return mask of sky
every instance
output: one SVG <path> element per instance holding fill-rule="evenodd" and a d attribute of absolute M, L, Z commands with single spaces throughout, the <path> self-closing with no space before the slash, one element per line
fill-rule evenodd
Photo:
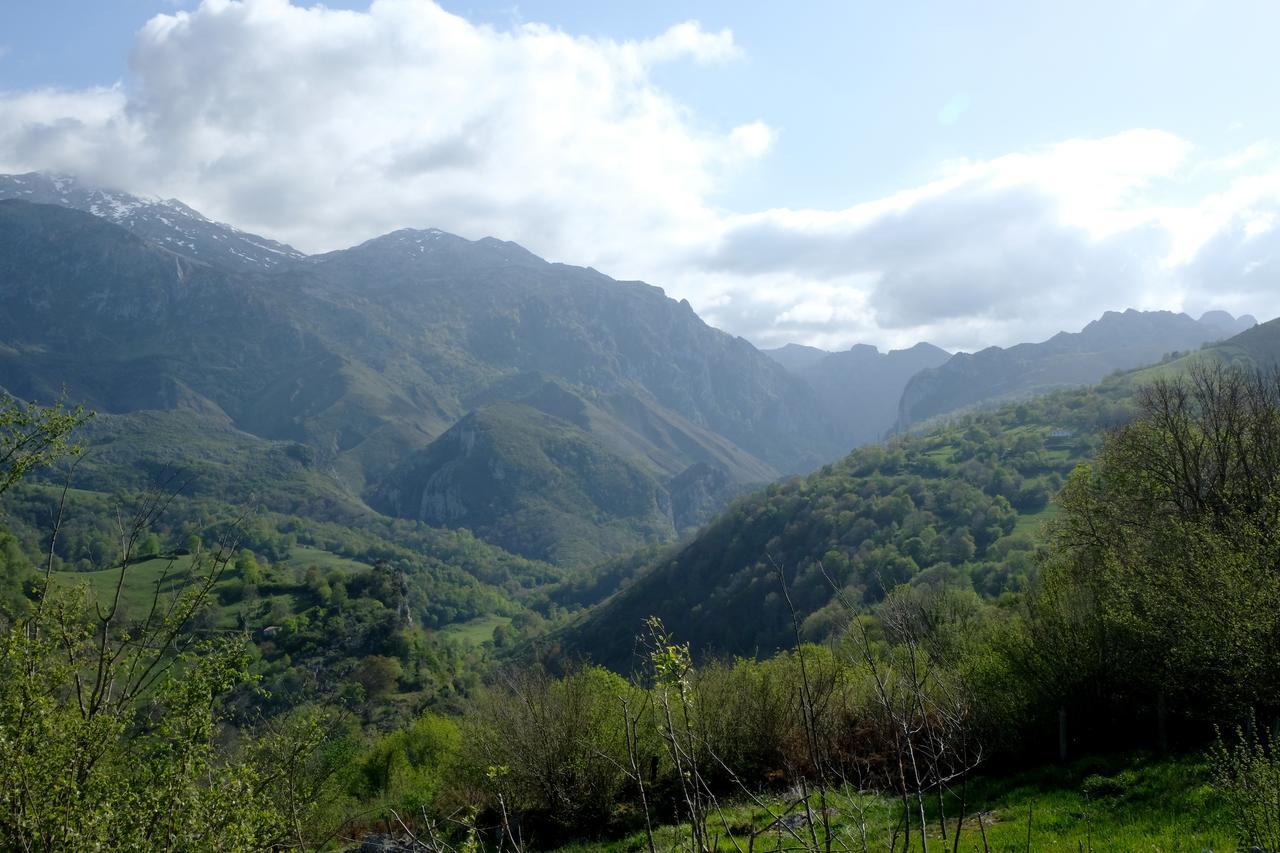
<path fill-rule="evenodd" d="M 306 0 L 43 0 L 0 3 L 0 172 L 56 171 L 140 194 L 179 198 L 211 217 L 315 252 L 345 247 L 401 227 L 438 227 L 473 239 L 490 235 L 518 242 L 545 257 L 655 284 L 690 303 L 707 321 L 764 347 L 795 341 L 836 350 L 864 341 L 889 349 L 927 340 L 954 350 L 1006 345 L 1079 328 L 1106 310 L 1130 308 L 1280 315 L 1280 64 L 1273 60 L 1280 4 L 1190 0 L 1079 2 L 686 2 L 606 3 L 389 0 L 313 3 Z"/>

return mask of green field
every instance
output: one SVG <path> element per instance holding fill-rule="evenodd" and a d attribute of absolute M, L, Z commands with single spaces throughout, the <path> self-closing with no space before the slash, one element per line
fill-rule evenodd
<path fill-rule="evenodd" d="M 1013 531 L 1015 533 L 1024 533 L 1035 536 L 1041 532 L 1044 524 L 1054 518 L 1060 512 L 1060 506 L 1055 503 L 1050 503 L 1041 510 L 1034 513 L 1019 513 Z"/>
<path fill-rule="evenodd" d="M 211 601 L 214 609 L 210 625 L 216 629 L 236 628 L 242 616 L 251 629 L 265 626 L 281 616 L 299 612 L 306 608 L 302 586 L 305 568 L 315 565 L 325 572 L 336 570 L 351 573 L 367 569 L 364 564 L 312 548 L 296 547 L 289 559 L 267 569 L 256 599 L 248 604 L 241 599 L 239 572 L 232 566 L 227 566 L 213 587 Z M 54 583 L 68 588 L 86 586 L 91 600 L 106 607 L 113 601 L 119 584 L 122 613 L 129 619 L 145 617 L 157 595 L 161 608 L 185 590 L 196 588 L 215 566 L 208 554 L 200 558 L 184 555 L 151 558 L 133 562 L 123 569 L 124 583 L 120 584 L 122 570 L 119 566 L 92 572 L 55 572 L 52 576 Z"/>
<path fill-rule="evenodd" d="M 441 634 L 469 645 L 479 645 L 493 639 L 493 632 L 496 627 L 508 625 L 513 621 L 507 616 L 491 615 L 476 618 L 468 621 L 449 625 L 441 629 Z"/>
<path fill-rule="evenodd" d="M 278 565 L 302 571 L 313 566 L 317 568 L 326 575 L 331 571 L 337 570 L 346 573 L 354 573 L 366 570 L 368 566 L 363 563 L 338 555 L 312 547 L 298 545 L 290 548 L 290 556 Z"/>
<path fill-rule="evenodd" d="M 206 559 L 197 567 L 200 571 L 193 573 L 194 558 L 189 555 L 170 558 L 154 558 L 133 563 L 123 569 L 117 567 L 90 572 L 54 572 L 52 578 L 55 583 L 68 587 L 87 586 L 92 599 L 101 604 L 109 604 L 113 599 L 123 571 L 124 581 L 120 589 L 120 603 L 126 613 L 132 615 L 145 613 L 158 589 L 162 599 L 170 599 L 208 570 L 210 562 Z"/>

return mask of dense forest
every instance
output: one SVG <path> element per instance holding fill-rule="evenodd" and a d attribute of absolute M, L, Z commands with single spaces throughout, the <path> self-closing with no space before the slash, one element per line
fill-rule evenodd
<path fill-rule="evenodd" d="M 1280 623 L 1276 499 L 1280 465 L 1280 375 L 1201 357 L 953 419 L 741 499 L 689 542 L 572 572 L 510 555 L 462 534 L 373 517 L 343 525 L 271 513 L 230 515 L 230 506 L 157 488 L 107 494 L 58 486 L 53 472 L 78 464 L 87 412 L 9 402 L 2 412 L 6 533 L 0 545 L 5 621 L 0 690 L 0 828 L 5 846 L 47 849 L 339 848 L 360 838 L 380 849 L 544 849 L 567 845 L 629 849 L 984 849 L 1035 838 L 1108 847 L 1104 838 L 1271 845 L 1280 761 L 1272 752 Z M 1029 790 L 1063 790 L 1072 803 L 1050 817 Z M 1059 767 L 1055 781 L 1014 784 L 1046 765 Z M 488 633 L 480 639 L 447 628 L 462 621 Z"/>

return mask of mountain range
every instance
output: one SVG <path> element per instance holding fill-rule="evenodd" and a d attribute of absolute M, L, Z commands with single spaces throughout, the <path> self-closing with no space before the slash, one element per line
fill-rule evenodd
<path fill-rule="evenodd" d="M 118 417 L 144 412 L 182 412 L 259 440 L 303 445 L 310 465 L 358 499 L 417 520 L 494 532 L 516 525 L 531 489 L 553 518 L 527 552 L 540 557 L 573 552 L 586 561 L 675 534 L 704 519 L 746 486 L 812 468 L 842 452 L 838 430 L 822 416 L 816 396 L 748 342 L 705 325 L 689 306 L 642 282 L 618 282 L 593 270 L 546 262 L 514 244 L 490 238 L 472 241 L 436 230 L 402 230 L 345 250 L 312 257 L 206 219 L 178 202 L 151 201 L 81 187 L 65 178 L 23 174 L 0 179 L 0 316 L 0 387 L 23 398 L 47 400 L 62 395 Z M 503 447 L 536 445 L 545 451 L 514 502 L 474 500 L 473 490 L 497 494 L 514 460 L 502 458 Z M 586 500 L 621 472 L 649 501 L 638 514 Z M 480 423 L 492 441 L 461 441 Z M 437 476 L 441 470 L 469 472 L 468 476 Z"/>
<path fill-rule="evenodd" d="M 693 532 L 750 489 L 819 467 L 898 428 L 973 405 L 1096 380 L 1108 373 L 1224 337 L 1253 320 L 1213 311 L 1199 320 L 1163 312 L 1110 313 L 1083 330 L 1041 343 L 951 356 L 928 343 L 883 354 L 868 345 L 834 353 L 794 345 L 763 353 L 744 340 L 710 327 L 688 305 L 643 282 L 616 281 L 592 269 L 547 262 L 516 244 L 492 238 L 470 240 L 435 229 L 397 231 L 347 249 L 314 256 L 207 218 L 185 204 L 86 186 L 69 177 L 27 173 L 0 179 L 0 390 L 46 402 L 63 395 L 103 413 L 93 430 L 113 471 L 198 468 L 222 489 L 244 482 L 322 515 L 341 505 L 473 532 L 515 553 L 577 567 Z M 276 473 L 269 486 L 258 473 L 265 458 Z"/>
<path fill-rule="evenodd" d="M 896 428 L 904 431 L 928 419 L 977 405 L 1041 394 L 1054 389 L 1096 383 L 1115 370 L 1128 370 L 1230 337 L 1256 325 L 1257 320 L 1248 314 L 1237 318 L 1223 311 L 1210 311 L 1197 320 L 1184 313 L 1128 310 L 1121 312 L 1109 311 L 1079 332 L 1062 332 L 1043 342 L 1019 344 L 1008 348 L 992 347 L 970 354 L 960 352 L 942 364 L 916 373 L 904 386 L 899 404 Z"/>

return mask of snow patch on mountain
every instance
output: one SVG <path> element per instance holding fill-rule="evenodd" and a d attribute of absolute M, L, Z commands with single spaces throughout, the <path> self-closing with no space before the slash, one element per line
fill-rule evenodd
<path fill-rule="evenodd" d="M 141 237 L 197 260 L 241 272 L 270 272 L 304 258 L 304 254 L 289 246 L 210 219 L 176 199 L 149 198 L 81 183 L 70 175 L 29 173 L 22 175 L 0 175 L 0 198 L 15 198 L 38 203 L 55 204 L 84 211 L 119 225 Z"/>

